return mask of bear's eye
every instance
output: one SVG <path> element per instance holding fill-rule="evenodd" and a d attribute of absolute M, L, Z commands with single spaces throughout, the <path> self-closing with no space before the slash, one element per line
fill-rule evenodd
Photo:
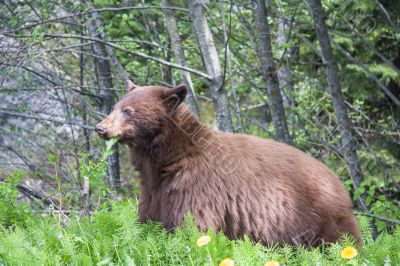
<path fill-rule="evenodd" d="M 128 108 L 126 108 L 122 110 L 123 113 L 129 115 L 130 115 L 132 114 L 132 110 Z"/>

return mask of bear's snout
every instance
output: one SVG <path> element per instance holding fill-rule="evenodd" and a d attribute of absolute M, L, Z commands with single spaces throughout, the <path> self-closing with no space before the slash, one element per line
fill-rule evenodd
<path fill-rule="evenodd" d="M 107 136 L 107 130 L 105 126 L 104 126 L 100 123 L 95 126 L 95 130 L 99 135 L 101 137 L 105 139 L 109 138 Z"/>
<path fill-rule="evenodd" d="M 120 139 L 122 136 L 122 122 L 123 118 L 121 117 L 120 112 L 112 112 L 111 114 L 102 121 L 95 126 L 95 130 L 102 139 L 108 140 L 112 138 L 116 138 Z"/>

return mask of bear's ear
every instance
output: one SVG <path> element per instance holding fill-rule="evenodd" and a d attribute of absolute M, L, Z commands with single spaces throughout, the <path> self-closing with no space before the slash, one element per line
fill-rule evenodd
<path fill-rule="evenodd" d="M 172 109 L 174 109 L 180 105 L 184 100 L 187 94 L 187 87 L 184 83 L 173 88 L 166 90 L 163 95 L 163 100 L 173 107 Z"/>
<path fill-rule="evenodd" d="M 138 86 L 134 84 L 131 80 L 127 79 L 129 80 L 126 80 L 126 86 L 127 84 L 126 89 L 126 93 L 128 93 L 137 87 L 138 87 Z"/>

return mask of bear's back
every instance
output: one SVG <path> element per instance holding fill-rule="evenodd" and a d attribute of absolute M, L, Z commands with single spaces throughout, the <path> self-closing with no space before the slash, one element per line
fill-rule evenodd
<path fill-rule="evenodd" d="M 242 167 L 248 168 L 249 171 L 260 172 L 255 174 L 261 178 L 268 179 L 268 182 L 276 182 L 280 183 L 285 182 L 297 184 L 311 188 L 309 189 L 317 188 L 321 189 L 322 194 L 336 194 L 344 193 L 347 197 L 347 194 L 338 178 L 329 168 L 319 161 L 311 156 L 289 145 L 271 140 L 261 138 L 242 134 L 219 133 L 219 139 L 225 143 L 228 152 L 239 155 L 238 160 L 242 163 Z"/>
<path fill-rule="evenodd" d="M 283 242 L 297 244 L 296 240 L 304 244 L 302 238 L 324 238 L 329 241 L 328 236 L 321 236 L 324 224 L 335 224 L 339 221 L 350 217 L 352 223 L 354 219 L 352 212 L 352 203 L 340 180 L 323 164 L 312 157 L 297 149 L 285 144 L 252 136 L 218 132 L 217 137 L 226 152 L 233 155 L 235 162 L 230 174 L 219 173 L 219 177 L 222 181 L 222 186 L 226 184 L 234 194 L 238 193 L 227 204 L 232 211 L 226 215 L 233 223 L 225 225 L 227 230 L 236 230 L 236 232 L 227 232 L 233 235 L 247 234 L 254 239 L 259 239 L 264 242 Z M 242 224 L 234 224 L 237 220 L 242 220 Z M 335 232 L 333 238 L 337 237 L 339 233 Z M 357 238 L 357 228 L 353 228 L 356 232 L 354 233 Z M 216 168 L 220 168 L 216 159 Z M 308 243 L 314 241 L 308 239 Z"/>

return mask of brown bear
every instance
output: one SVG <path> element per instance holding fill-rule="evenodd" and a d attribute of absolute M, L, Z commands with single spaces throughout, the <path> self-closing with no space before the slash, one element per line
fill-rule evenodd
<path fill-rule="evenodd" d="M 361 238 L 357 223 L 352 211 L 352 203 L 348 194 L 337 177 L 323 164 L 300 150 L 285 144 L 253 136 L 213 131 L 200 124 L 183 102 L 187 92 L 186 85 L 180 85 L 171 89 L 159 86 L 138 87 L 128 80 L 127 94 L 118 102 L 109 116 L 96 126 L 96 130 L 102 138 L 118 138 L 120 142 L 128 145 L 133 165 L 140 172 L 141 184 L 141 192 L 139 200 L 139 214 L 141 222 L 149 220 L 161 222 L 167 230 L 172 230 L 181 224 L 185 214 L 189 212 L 193 215 L 200 230 L 204 231 L 210 228 L 221 230 L 231 239 L 237 239 L 246 235 L 255 242 L 260 242 L 265 245 L 278 244 L 317 246 L 324 242 L 336 242 L 342 234 L 351 234 L 360 245 Z"/>

